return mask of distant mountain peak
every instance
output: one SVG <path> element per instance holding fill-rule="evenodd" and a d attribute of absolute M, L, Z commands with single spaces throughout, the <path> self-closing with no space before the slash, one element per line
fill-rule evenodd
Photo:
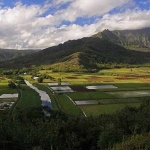
<path fill-rule="evenodd" d="M 93 37 L 97 37 L 99 38 L 108 40 L 114 43 L 122 46 L 129 49 L 140 50 L 138 49 L 143 50 L 145 50 L 146 49 L 150 51 L 150 27 L 146 28 L 145 28 L 134 30 L 119 30 L 111 31 L 107 29 L 103 30 L 103 31 L 98 33 L 93 36 Z"/>

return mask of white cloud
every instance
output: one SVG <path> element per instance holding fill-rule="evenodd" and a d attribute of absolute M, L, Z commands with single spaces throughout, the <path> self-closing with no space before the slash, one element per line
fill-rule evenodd
<path fill-rule="evenodd" d="M 128 10 L 124 13 L 120 13 L 112 15 L 108 14 L 104 15 L 100 22 L 98 23 L 102 26 L 101 27 L 103 26 L 103 28 L 107 28 L 111 30 L 117 30 L 134 29 L 138 29 L 146 27 L 150 27 L 150 19 L 149 21 L 150 15 L 150 10 L 142 10 L 144 11 L 137 9 L 133 10 Z"/>
<path fill-rule="evenodd" d="M 58 5 L 66 3 L 70 2 L 68 3 L 75 1 L 73 0 L 53 0 L 53 5 Z"/>
<path fill-rule="evenodd" d="M 111 30 L 120 29 L 134 29 L 146 27 L 150 27 L 150 10 L 130 9 L 122 13 L 110 14 L 109 11 L 117 7 L 121 8 L 124 6 L 130 5 L 134 1 L 130 0 L 106 0 L 102 1 L 98 0 L 54 0 L 52 4 L 47 0 L 45 4 L 41 5 L 24 5 L 20 2 L 15 4 L 13 8 L 8 7 L 0 8 L 0 48 L 16 48 L 20 49 L 25 48 L 25 49 L 30 48 L 44 48 L 59 44 L 64 42 L 68 40 L 76 39 L 93 35 L 94 34 L 107 28 Z M 101 16 L 101 18 L 92 23 L 88 25 L 86 24 L 82 26 L 73 22 L 79 17 L 84 17 L 89 18 L 92 16 Z M 64 3 L 68 3 L 67 8 L 57 11 L 53 14 L 48 13 L 49 10 L 53 9 L 54 5 L 59 7 Z M 71 24 L 67 25 L 61 23 L 65 20 L 72 22 Z"/>
<path fill-rule="evenodd" d="M 124 5 L 133 1 L 131 0 L 99 0 L 74 0 L 68 7 L 67 9 L 61 10 L 56 12 L 55 16 L 60 20 L 64 20 L 68 21 L 73 22 L 79 17 L 85 17 L 100 16 L 106 13 L 107 13 L 113 9 Z"/>
<path fill-rule="evenodd" d="M 50 37 L 55 45 L 66 41 L 71 39 L 71 40 L 90 36 L 105 29 L 116 30 L 134 29 L 138 29 L 146 27 L 150 27 L 150 19 L 149 21 L 150 15 L 150 10 L 141 10 L 136 9 L 132 10 L 127 10 L 126 12 L 122 13 L 118 13 L 113 15 L 107 14 L 102 17 L 103 18 L 94 23 L 90 25 L 86 25 L 82 26 L 74 24 L 68 26 L 64 25 L 57 29 L 56 27 L 54 31 L 54 32 L 47 34 L 52 36 L 50 36 Z"/>

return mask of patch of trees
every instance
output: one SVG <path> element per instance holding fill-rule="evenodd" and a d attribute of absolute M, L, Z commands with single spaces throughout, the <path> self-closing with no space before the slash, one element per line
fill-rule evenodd
<path fill-rule="evenodd" d="M 15 83 L 20 84 L 24 84 L 25 82 L 24 83 L 24 78 L 20 76 L 14 76 L 13 79 Z"/>
<path fill-rule="evenodd" d="M 17 87 L 16 86 L 14 82 L 13 81 L 9 81 L 8 86 L 8 87 L 13 89 Z"/>
<path fill-rule="evenodd" d="M 42 83 L 43 82 L 43 78 L 41 77 L 40 77 L 37 79 L 39 83 Z"/>
<path fill-rule="evenodd" d="M 63 113 L 56 111 L 49 110 L 51 114 L 50 118 L 43 115 L 42 108 L 30 108 L 23 111 L 18 109 L 18 113 L 11 117 L 6 113 L 4 112 L 0 114 L 0 121 L 1 125 L 0 130 L 0 147 L 3 149 L 34 149 L 38 148 L 40 150 L 44 149 L 45 150 L 53 149 L 56 150 L 93 150 L 100 149 L 98 150 L 111 149 L 117 143 L 125 142 L 134 137 L 139 135 L 143 135 L 144 140 L 148 150 L 150 147 L 150 140 L 146 140 L 144 136 L 150 132 L 150 100 L 146 100 L 139 108 L 128 107 L 111 115 L 104 114 L 97 117 L 75 117 L 69 116 Z M 137 140 L 133 141 L 133 146 L 136 145 Z M 136 149 L 133 147 L 129 147 L 129 149 Z"/>

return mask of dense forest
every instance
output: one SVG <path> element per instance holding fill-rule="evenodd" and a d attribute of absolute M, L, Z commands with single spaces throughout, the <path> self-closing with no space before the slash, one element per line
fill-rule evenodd
<path fill-rule="evenodd" d="M 93 150 L 100 149 L 98 150 L 111 149 L 123 150 L 140 149 L 150 149 L 150 134 L 149 136 L 150 128 L 150 100 L 145 100 L 142 105 L 138 108 L 127 107 L 111 115 L 107 114 L 100 115 L 99 117 L 87 117 L 77 116 L 79 117 L 72 116 L 59 112 L 50 110 L 46 108 L 51 114 L 50 117 L 45 117 L 42 111 L 42 107 L 38 108 L 30 108 L 23 111 L 17 110 L 19 112 L 15 115 L 10 115 L 7 110 L 0 113 L 0 144 L 1 150 L 44 150 Z"/>

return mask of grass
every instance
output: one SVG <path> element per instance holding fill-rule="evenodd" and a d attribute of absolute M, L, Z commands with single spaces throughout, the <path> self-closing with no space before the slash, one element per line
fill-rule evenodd
<path fill-rule="evenodd" d="M 41 106 L 41 103 L 43 102 L 41 102 L 39 94 L 32 89 L 30 88 L 26 85 L 22 85 L 21 88 L 22 86 L 21 93 L 21 97 L 16 106 L 14 109 L 14 113 L 18 112 L 17 111 L 17 107 L 18 108 L 21 110 L 22 110 L 26 109 L 30 107 L 31 108 L 33 108 Z"/>
<path fill-rule="evenodd" d="M 79 108 L 71 102 L 71 100 L 63 94 L 59 95 L 57 95 L 57 98 L 63 110 L 67 113 L 75 115 L 83 115 L 83 114 Z"/>
<path fill-rule="evenodd" d="M 7 84 L 0 84 L 0 95 L 5 94 L 12 94 L 17 93 L 19 92 L 15 89 L 13 89 L 9 88 Z"/>
<path fill-rule="evenodd" d="M 126 107 L 127 106 L 135 107 L 139 107 L 140 105 L 140 103 L 128 103 L 124 104 L 118 104 L 102 105 L 89 105 L 91 106 L 87 105 L 89 106 L 83 105 L 85 106 L 79 106 L 85 113 L 87 116 L 92 116 L 90 115 L 94 116 L 98 116 L 105 113 L 106 114 L 110 114 L 114 113 L 118 110 L 120 110 Z"/>
<path fill-rule="evenodd" d="M 110 92 L 107 93 L 117 96 L 119 98 L 124 98 L 137 97 L 150 97 L 150 90 L 146 90 L 144 91 L 124 91 Z"/>
<path fill-rule="evenodd" d="M 111 95 L 110 94 L 98 91 L 99 92 L 95 91 L 97 92 L 80 92 L 68 93 L 66 94 L 74 100 L 74 101 L 77 100 L 97 100 L 107 98 L 115 98 L 115 96 Z"/>
<path fill-rule="evenodd" d="M 14 98 L 9 98 L 11 99 L 0 99 L 0 102 L 14 102 L 18 99 Z"/>
<path fill-rule="evenodd" d="M 88 116 L 92 115 L 96 116 L 103 113 L 113 113 L 119 109 L 123 109 L 126 105 L 138 107 L 142 101 L 142 97 L 140 98 L 135 97 L 131 98 L 121 98 L 116 96 L 118 95 L 112 95 L 105 92 L 114 92 L 133 91 L 146 90 L 150 90 L 150 78 L 147 77 L 150 75 L 149 67 L 140 67 L 138 68 L 125 68 L 113 69 L 101 70 L 97 73 L 77 73 L 73 72 L 69 73 L 61 72 L 53 72 L 50 70 L 41 70 L 37 73 L 44 74 L 46 74 L 51 76 L 55 78 L 56 82 L 57 82 L 59 77 L 63 83 L 64 81 L 69 82 L 73 85 L 109 85 L 107 84 L 113 85 L 118 87 L 118 89 L 101 89 L 94 92 L 83 92 L 67 93 L 67 95 L 71 97 L 74 100 L 99 100 L 101 105 L 96 105 L 78 106 L 83 109 Z M 81 114 L 81 110 L 75 105 L 64 95 L 63 94 L 59 95 L 56 94 L 58 99 L 58 101 L 64 111 L 67 113 L 75 115 L 79 115 Z M 42 90 L 47 92 L 47 93 L 50 97 L 52 101 L 52 105 L 55 110 L 58 110 L 57 105 L 53 96 L 48 88 L 44 86 L 45 84 L 49 82 L 54 82 L 49 79 L 44 79 L 44 84 L 37 85 L 38 88 Z M 28 76 L 22 76 L 31 82 L 32 83 L 37 83 L 37 81 L 31 79 L 31 75 L 26 75 Z M 30 92 L 26 92 L 22 99 L 26 99 L 26 95 L 31 94 L 30 98 L 31 97 L 33 96 L 31 90 L 28 89 L 26 90 Z M 34 105 L 27 100 L 28 105 L 24 102 L 25 103 L 20 106 L 23 107 L 30 107 L 29 105 L 33 106 Z M 4 83 L 0 82 L 0 86 L 3 86 L 7 84 L 8 83 Z M 36 106 L 38 102 L 34 102 Z M 22 94 L 24 94 L 25 91 L 22 91 Z M 3 91 L 8 91 L 5 89 L 3 89 Z M 149 97 L 144 97 L 147 98 Z"/>

